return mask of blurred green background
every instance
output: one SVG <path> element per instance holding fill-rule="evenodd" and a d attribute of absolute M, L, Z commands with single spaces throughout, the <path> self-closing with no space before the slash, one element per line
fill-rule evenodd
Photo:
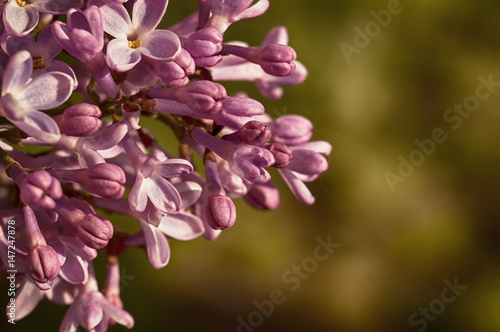
<path fill-rule="evenodd" d="M 268 30 L 277 25 L 288 27 L 291 45 L 310 72 L 308 79 L 300 86 L 286 88 L 284 97 L 278 101 L 264 101 L 252 83 L 228 84 L 230 93 L 242 90 L 262 101 L 271 115 L 300 114 L 310 118 L 315 125 L 313 139 L 329 141 L 333 147 L 329 170 L 308 186 L 317 198 L 314 206 L 304 206 L 293 197 L 275 171 L 274 183 L 281 188 L 281 207 L 276 211 L 259 213 L 238 200 L 238 220 L 215 243 L 200 239 L 189 242 L 171 240 L 172 256 L 169 266 L 159 271 L 152 269 L 143 251 L 129 249 L 120 261 L 126 280 L 122 293 L 125 308 L 135 317 L 135 331 L 237 331 L 239 317 L 248 322 L 249 316 L 259 323 L 256 304 L 270 299 L 272 290 L 281 289 L 286 299 L 257 327 L 243 328 L 239 331 L 424 331 L 500 331 L 500 228 L 499 187 L 500 89 L 494 92 L 455 130 L 443 117 L 446 111 L 474 93 L 481 75 L 500 82 L 500 2 L 493 0 L 477 2 L 458 0 L 402 0 L 390 23 L 372 36 L 370 43 L 347 61 L 339 46 L 343 42 L 354 45 L 355 28 L 365 29 L 366 24 L 374 19 L 370 12 L 384 10 L 394 1 L 325 1 L 271 0 L 271 7 L 264 16 L 236 23 L 227 31 L 226 40 L 243 40 L 254 46 L 258 46 Z M 414 141 L 428 139 L 435 128 L 442 128 L 447 137 L 404 182 L 396 183 L 392 191 L 384 175 L 387 171 L 397 174 L 401 156 L 406 159 L 417 147 Z M 314 254 L 318 237 L 326 240 L 328 236 L 341 246 L 304 278 L 295 290 L 281 278 Z M 43 323 L 44 331 L 57 330 L 66 310 L 45 300 L 29 317 L 17 323 L 13 330 L 29 331 Z M 197 1 L 170 1 L 164 26 L 171 25 L 194 11 Z M 447 280 L 453 283 L 456 277 L 458 284 L 468 286 L 450 303 L 439 302 Z M 427 319 L 419 312 L 431 306 Z M 119 325 L 110 331 L 126 330 Z"/>

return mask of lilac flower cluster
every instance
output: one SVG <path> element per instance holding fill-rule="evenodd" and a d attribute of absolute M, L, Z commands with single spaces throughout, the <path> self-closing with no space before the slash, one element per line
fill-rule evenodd
<path fill-rule="evenodd" d="M 314 197 L 305 185 L 327 170 L 331 145 L 323 141 L 311 141 L 313 125 L 300 115 L 285 115 L 274 119 L 267 115 L 261 103 L 242 94 L 229 96 L 221 81 L 252 81 L 266 99 L 279 99 L 283 93 L 283 86 L 300 84 L 308 74 L 288 42 L 287 30 L 283 27 L 272 28 L 260 46 L 251 47 L 241 42 L 227 42 L 223 34 L 234 22 L 264 14 L 270 3 L 265 0 L 199 0 L 199 11 L 167 30 L 156 29 L 167 9 L 168 0 L 65 0 L 8 0 L 2 2 L 3 28 L 0 37 L 0 74 L 2 81 L 0 107 L 0 259 L 7 266 L 7 221 L 16 220 L 17 320 L 30 313 L 44 297 L 56 303 L 69 306 L 60 331 L 76 331 L 79 326 L 91 331 L 105 331 L 109 325 L 118 323 L 130 328 L 135 324 L 132 316 L 124 309 L 120 298 L 118 257 L 128 247 L 145 248 L 151 265 L 157 269 L 167 266 L 170 256 L 168 239 L 189 240 L 202 236 L 212 241 L 236 221 L 235 199 L 241 198 L 257 209 L 277 209 L 280 201 L 278 189 L 271 182 L 270 169 L 281 176 L 298 200 L 306 204 L 314 204 Z M 178 139 L 180 153 L 166 152 L 140 121 L 147 116 L 169 127 Z M 141 230 L 133 235 L 119 229 L 98 211 L 132 217 L 139 222 Z M 99 248 L 107 258 L 107 276 L 102 289 L 98 285 L 92 264 Z M 203 162 L 195 162 L 197 153 Z"/>

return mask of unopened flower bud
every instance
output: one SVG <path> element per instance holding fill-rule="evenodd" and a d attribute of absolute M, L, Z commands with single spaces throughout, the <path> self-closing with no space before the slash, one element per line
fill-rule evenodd
<path fill-rule="evenodd" d="M 77 234 L 81 241 L 86 245 L 92 248 L 96 249 L 100 249 L 106 246 L 113 235 L 113 227 L 109 220 L 97 215 L 88 214 L 80 221 L 77 230 Z"/>
<path fill-rule="evenodd" d="M 261 49 L 258 62 L 262 68 L 267 74 L 275 76 L 287 76 L 293 73 L 295 70 L 296 65 L 295 65 L 294 61 L 297 57 L 295 50 L 289 46 L 285 45 L 277 44 L 270 44 Z"/>
<path fill-rule="evenodd" d="M 108 199 L 118 199 L 123 196 L 125 189 L 123 185 L 126 181 L 125 173 L 120 166 L 108 163 L 102 163 L 93 166 L 85 172 L 84 181 L 85 179 L 85 185 L 89 192 Z"/>
<path fill-rule="evenodd" d="M 156 62 L 153 63 L 153 68 L 155 72 L 161 80 L 164 83 L 170 86 L 179 87 L 187 85 L 190 82 L 186 75 L 190 75 L 194 74 L 196 67 L 193 59 L 189 53 L 185 49 L 181 49 L 181 53 L 172 61 L 168 61 Z"/>
<path fill-rule="evenodd" d="M 183 88 L 180 100 L 177 100 L 184 103 L 192 110 L 196 112 L 215 114 L 221 110 L 223 106 L 221 102 L 227 98 L 227 93 L 224 87 L 220 84 L 205 80 L 200 81 L 196 81 Z"/>
<path fill-rule="evenodd" d="M 26 260 L 27 268 L 29 274 L 31 278 L 41 283 L 45 283 L 56 278 L 59 273 L 60 269 L 60 263 L 57 254 L 53 248 L 49 246 L 45 245 L 39 245 L 31 250 L 28 255 Z"/>
<path fill-rule="evenodd" d="M 62 197 L 62 189 L 58 180 L 53 177 L 46 171 L 39 171 L 27 174 L 20 186 L 21 194 L 21 199 L 33 208 L 36 209 L 54 209 L 56 204 L 54 200 Z"/>
<path fill-rule="evenodd" d="M 102 114 L 100 110 L 97 106 L 85 103 L 81 103 L 68 107 L 63 113 L 61 121 L 61 129 L 63 133 L 69 136 L 76 136 L 78 137 L 91 135 L 97 131 L 101 127 L 102 123 L 99 118 Z"/>
<path fill-rule="evenodd" d="M 209 203 L 206 208 L 206 220 L 210 227 L 216 230 L 223 230 L 234 225 L 236 218 L 236 208 L 232 200 L 228 196 L 220 195 L 210 196 L 208 199 Z"/>
<path fill-rule="evenodd" d="M 286 144 L 282 143 L 276 143 L 276 142 L 271 145 L 269 149 L 270 151 L 273 155 L 275 159 L 275 163 L 272 166 L 276 168 L 283 168 L 287 166 L 288 166 L 292 158 L 293 154 L 292 150 Z"/>
<path fill-rule="evenodd" d="M 264 184 L 256 184 L 252 186 L 244 197 L 247 203 L 256 208 L 262 210 L 274 210 L 278 208 L 280 203 L 280 199 L 279 190 L 272 184 L 269 182 Z"/>
<path fill-rule="evenodd" d="M 247 143 L 253 145 L 261 146 L 268 142 L 271 138 L 271 131 L 269 127 L 257 121 L 248 121 L 237 133 L 238 138 Z"/>
<path fill-rule="evenodd" d="M 302 116 L 298 115 L 285 115 L 278 118 L 273 122 L 272 127 L 273 140 L 277 142 L 284 143 L 288 145 L 296 145 L 308 142 L 312 136 L 312 132 L 313 126 L 311 122 L 306 118 Z"/>
<path fill-rule="evenodd" d="M 204 28 L 193 33 L 185 42 L 183 46 L 192 56 L 197 66 L 204 67 L 212 67 L 218 64 L 222 59 L 222 55 L 219 54 L 222 49 L 223 36 L 219 31 L 213 28 Z"/>

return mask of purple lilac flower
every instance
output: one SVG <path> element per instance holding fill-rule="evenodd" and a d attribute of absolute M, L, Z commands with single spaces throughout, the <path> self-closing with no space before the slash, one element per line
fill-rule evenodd
<path fill-rule="evenodd" d="M 306 78 L 308 74 L 306 69 L 299 61 L 294 61 L 295 69 L 292 73 L 286 76 L 279 77 L 268 74 L 257 64 L 248 61 L 242 62 L 229 56 L 212 69 L 212 76 L 215 81 L 253 81 L 263 96 L 269 99 L 279 99 L 283 94 L 282 86 L 296 85 L 302 83 Z M 261 47 L 277 44 L 280 45 L 288 45 L 288 34 L 286 28 L 281 26 L 272 29 L 264 39 Z"/>
<path fill-rule="evenodd" d="M 180 40 L 175 34 L 167 30 L 155 30 L 166 10 L 168 2 L 167 0 L 136 0 L 133 7 L 131 20 L 126 8 L 121 5 L 111 3 L 100 7 L 100 9 L 103 19 L 103 28 L 105 32 L 115 37 L 107 46 L 107 60 L 109 67 L 120 72 L 131 70 L 141 59 L 142 54 L 151 60 L 162 61 L 171 61 L 180 53 Z"/>
<path fill-rule="evenodd" d="M 116 322 L 130 329 L 134 324 L 134 318 L 126 311 L 112 303 L 99 291 L 92 264 L 89 264 L 89 279 L 84 288 L 80 289 L 79 293 L 72 304 L 69 308 L 63 320 L 59 331 L 76 331 L 78 326 L 81 326 L 88 330 L 107 330 L 108 322 L 106 315 L 110 317 Z"/>
<path fill-rule="evenodd" d="M 165 214 L 178 212 L 181 206 L 181 198 L 175 187 L 165 178 L 177 177 L 184 173 L 190 173 L 193 169 L 191 163 L 182 159 L 168 159 L 163 152 L 158 151 L 147 157 L 139 148 L 130 135 L 126 135 L 122 142 L 123 147 L 136 168 L 137 176 L 129 196 L 129 200 L 131 208 L 136 211 L 144 211 L 149 198 L 156 208 Z"/>
<path fill-rule="evenodd" d="M 72 78 L 66 74 L 59 72 L 49 72 L 31 80 L 31 75 L 33 71 L 33 61 L 29 51 L 20 51 L 13 56 L 9 62 L 5 71 L 4 75 L 1 98 L 1 114 L 29 135 L 48 143 L 53 143 L 59 140 L 60 136 L 60 131 L 55 121 L 48 115 L 37 110 L 55 108 L 67 100 L 73 90 L 74 82 Z"/>
<path fill-rule="evenodd" d="M 74 57 L 83 62 L 92 74 L 103 91 L 109 98 L 114 98 L 118 95 L 118 90 L 109 70 L 106 64 L 106 60 L 102 51 L 104 44 L 103 28 L 101 15 L 98 9 L 94 6 L 90 6 L 83 12 L 78 9 L 70 9 L 67 14 L 68 20 L 67 24 L 57 21 L 53 24 L 52 28 L 54 36 L 63 48 Z"/>
<path fill-rule="evenodd" d="M 24 36 L 30 33 L 36 26 L 39 20 L 39 12 L 58 15 L 65 14 L 69 9 L 79 7 L 83 4 L 83 0 L 69 0 L 65 1 L 53 0 L 33 0 L 29 1 L 19 0 L 7 0 L 3 8 L 3 21 L 7 32 L 16 36 Z"/>
<path fill-rule="evenodd" d="M 259 47 L 249 47 L 245 42 L 227 42 L 224 35 L 232 23 L 263 14 L 269 6 L 269 0 L 198 0 L 199 10 L 168 30 L 156 29 L 166 11 L 168 0 L 89 0 L 82 12 L 83 0 L 10 0 L 0 4 L 5 27 L 0 36 L 0 77 L 2 81 L 0 115 L 7 120 L 0 130 L 0 260 L 7 266 L 10 224 L 15 220 L 17 284 L 16 299 L 18 320 L 30 313 L 43 298 L 69 307 L 59 331 L 76 331 L 79 326 L 91 331 L 103 331 L 117 323 L 131 329 L 135 321 L 124 308 L 120 293 L 119 259 L 126 247 L 137 247 L 145 250 L 152 267 L 159 270 L 167 265 L 171 256 L 170 239 L 189 241 L 201 236 L 214 241 L 229 227 L 234 227 L 237 214 L 234 199 L 241 198 L 258 210 L 274 210 L 280 205 L 279 191 L 272 183 L 267 167 L 275 167 L 300 202 L 312 205 L 314 197 L 305 184 L 318 178 L 328 167 L 329 142 L 311 141 L 313 125 L 300 115 L 286 115 L 273 120 L 265 111 L 263 104 L 240 91 L 230 96 L 220 81 L 252 81 L 266 98 L 275 99 L 282 97 L 284 86 L 302 83 L 308 72 L 298 61 L 295 50 L 288 46 L 288 35 L 285 27 L 272 28 Z M 164 149 L 148 127 L 149 121 L 160 121 L 173 131 L 179 143 L 178 156 Z M 101 291 L 98 287 L 92 263 L 99 253 L 106 256 L 106 280 Z M 113 219 L 121 214 L 135 219 L 140 230 L 134 234 L 116 228 Z M 45 146 L 47 151 L 40 154 L 18 150 L 18 145 Z M 63 48 L 71 58 L 65 61 L 53 60 Z M 198 173 L 195 153 L 203 159 L 204 175 Z M 104 210 L 113 214 L 110 221 L 99 214 Z"/>
<path fill-rule="evenodd" d="M 74 90 L 78 87 L 76 75 L 69 65 L 64 62 L 54 59 L 60 52 L 62 48 L 53 36 L 51 24 L 41 31 L 36 41 L 32 35 L 30 34 L 20 37 L 6 33 L 5 30 L 2 34 L 2 46 L 7 54 L 11 56 L 23 50 L 28 50 L 33 58 L 33 70 L 32 77 L 35 78 L 47 72 L 60 72 L 68 74 L 74 81 Z"/>

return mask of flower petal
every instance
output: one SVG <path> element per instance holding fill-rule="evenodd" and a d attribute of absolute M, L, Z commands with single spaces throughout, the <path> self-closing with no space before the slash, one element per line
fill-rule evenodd
<path fill-rule="evenodd" d="M 134 326 L 134 320 L 132 316 L 126 311 L 118 307 L 111 303 L 103 296 L 98 296 L 98 300 L 101 306 L 105 313 L 115 321 L 120 324 L 130 329 Z"/>
<path fill-rule="evenodd" d="M 64 265 L 62 265 L 60 271 L 60 275 L 63 279 L 69 283 L 77 285 L 83 284 L 87 282 L 88 278 L 88 269 L 86 264 L 82 258 L 78 256 L 71 252 L 68 252 L 66 258 Z"/>
<path fill-rule="evenodd" d="M 62 1 L 46 0 L 37 0 L 35 3 L 36 7 L 38 7 L 39 11 L 45 13 L 59 15 L 66 14 L 69 9 L 74 8 L 78 8 L 82 6 L 84 0 L 66 0 Z"/>
<path fill-rule="evenodd" d="M 6 32 L 13 34 L 17 36 L 22 36 L 26 35 L 32 31 L 38 23 L 39 18 L 39 14 L 38 10 L 35 6 L 31 5 L 27 5 L 23 7 L 17 5 L 16 1 L 9 1 L 5 6 L 3 12 L 3 21 L 5 25 Z"/>
<path fill-rule="evenodd" d="M 146 189 L 148 196 L 155 207 L 161 212 L 165 214 L 173 213 L 177 213 L 180 209 L 182 203 L 180 195 L 172 184 L 164 178 L 154 173 L 147 180 Z"/>
<path fill-rule="evenodd" d="M 170 257 L 170 250 L 169 245 L 167 239 L 161 231 L 155 227 L 139 219 L 145 237 L 147 248 L 148 257 L 152 265 L 155 269 L 159 269 L 167 265 L 169 261 Z"/>
<path fill-rule="evenodd" d="M 33 54 L 35 55 L 44 57 L 45 62 L 52 59 L 60 53 L 62 49 L 62 47 L 57 41 L 53 35 L 52 28 L 50 25 L 40 32 L 36 43 L 38 54 Z"/>
<path fill-rule="evenodd" d="M 2 47 L 7 54 L 11 56 L 15 54 L 20 51 L 25 50 L 31 51 L 35 46 L 35 41 L 34 37 L 30 34 L 20 37 L 10 34 L 2 34 L 2 43 Z M 3 43 L 5 43 L 5 47 L 4 45 Z"/>
<path fill-rule="evenodd" d="M 65 74 L 66 74 L 72 78 L 74 83 L 75 83 L 73 89 L 76 90 L 78 86 L 78 81 L 76 75 L 73 70 L 69 65 L 64 62 L 57 60 L 52 60 L 48 62 L 46 62 L 45 68 L 47 72 L 61 72 Z"/>
<path fill-rule="evenodd" d="M 180 240 L 191 240 L 200 236 L 204 233 L 205 229 L 202 220 L 198 217 L 194 215 L 189 213 L 180 212 L 174 215 L 170 215 L 163 217 L 161 222 L 158 228 L 166 235 L 173 238 Z"/>
<path fill-rule="evenodd" d="M 277 26 L 269 31 L 262 43 L 261 47 L 272 44 L 277 44 L 288 45 L 288 41 L 289 41 L 288 35 L 286 27 L 282 26 Z"/>
<path fill-rule="evenodd" d="M 100 293 L 96 292 L 88 292 L 80 295 L 78 300 L 71 306 L 77 306 L 77 313 L 78 319 L 80 323 L 85 329 L 90 330 L 97 326 L 101 322 L 104 317 L 104 314 L 102 308 L 97 300 Z"/>
<path fill-rule="evenodd" d="M 168 178 L 176 177 L 181 175 L 190 173 L 193 169 L 192 164 L 188 161 L 184 159 L 176 158 L 171 158 L 173 159 L 168 159 L 164 161 L 160 164 L 155 167 L 163 177 Z"/>
<path fill-rule="evenodd" d="M 197 183 L 193 181 L 186 181 L 175 185 L 176 190 L 181 194 L 182 204 L 181 208 L 186 208 L 194 204 L 198 200 L 201 195 L 202 191 L 202 186 Z"/>
<path fill-rule="evenodd" d="M 117 71 L 124 72 L 129 70 L 133 68 L 141 59 L 141 53 L 140 48 L 129 48 L 127 39 L 118 38 L 120 39 L 115 39 L 109 42 L 107 48 L 107 60 L 108 66 L 112 69 Z"/>
<path fill-rule="evenodd" d="M 315 200 L 314 196 L 311 193 L 305 184 L 293 174 L 293 172 L 283 169 L 278 169 L 278 171 L 282 176 L 288 186 L 294 195 L 297 199 L 305 204 L 310 205 L 314 204 Z"/>
<path fill-rule="evenodd" d="M 141 53 L 152 59 L 160 61 L 169 61 L 173 60 L 176 56 L 180 54 L 181 50 L 181 46 L 180 41 L 177 35 L 171 31 L 165 30 L 156 30 L 148 34 L 144 41 L 143 45 L 140 49 Z"/>
<path fill-rule="evenodd" d="M 124 6 L 110 3 L 106 5 L 99 8 L 102 17 L 103 29 L 106 32 L 116 38 L 122 38 L 126 39 L 128 35 L 131 31 L 133 27 L 128 13 Z"/>
<path fill-rule="evenodd" d="M 147 203 L 148 198 L 147 191 L 147 186 L 146 184 L 148 179 L 144 179 L 143 174 L 138 173 L 134 184 L 131 190 L 128 198 L 131 209 L 135 211 L 141 212 L 145 210 Z"/>
<path fill-rule="evenodd" d="M 17 295 L 15 299 L 16 309 L 16 320 L 19 320 L 25 317 L 31 313 L 43 297 L 43 293 L 39 289 L 32 280 L 31 278 L 26 278 L 21 282 L 21 286 L 16 290 Z"/>
<path fill-rule="evenodd" d="M 132 21 L 135 28 L 140 31 L 151 31 L 155 29 L 160 22 L 165 13 L 168 4 L 168 0 L 136 0 L 133 7 L 132 17 Z"/>
<path fill-rule="evenodd" d="M 269 0 L 259 0 L 259 1 L 247 9 L 243 11 L 238 15 L 237 14 L 236 20 L 240 20 L 243 19 L 256 17 L 261 15 L 265 12 L 266 12 L 269 7 Z"/>
<path fill-rule="evenodd" d="M 60 327 L 59 331 L 74 332 L 76 332 L 78 327 L 77 312 L 77 306 L 75 305 L 71 305 L 68 309 L 64 317 Z"/>
<path fill-rule="evenodd" d="M 16 126 L 27 134 L 42 141 L 46 143 L 53 143 L 57 142 L 60 138 L 60 132 L 58 127 L 55 121 L 48 115 L 44 113 L 37 111 L 32 110 L 32 111 L 27 112 L 23 119 L 16 121 L 12 121 Z"/>
<path fill-rule="evenodd" d="M 74 81 L 69 75 L 58 72 L 49 72 L 34 79 L 29 83 L 17 97 L 19 100 L 24 102 L 28 105 L 37 110 L 42 110 L 51 109 L 60 105 L 66 101 L 73 91 Z"/>
<path fill-rule="evenodd" d="M 27 51 L 20 51 L 11 57 L 8 63 L 4 73 L 3 80 L 2 97 L 7 93 L 11 93 L 17 96 L 17 92 L 18 93 L 23 90 L 23 89 L 28 82 L 32 74 L 33 68 L 32 59 L 31 54 Z"/>

